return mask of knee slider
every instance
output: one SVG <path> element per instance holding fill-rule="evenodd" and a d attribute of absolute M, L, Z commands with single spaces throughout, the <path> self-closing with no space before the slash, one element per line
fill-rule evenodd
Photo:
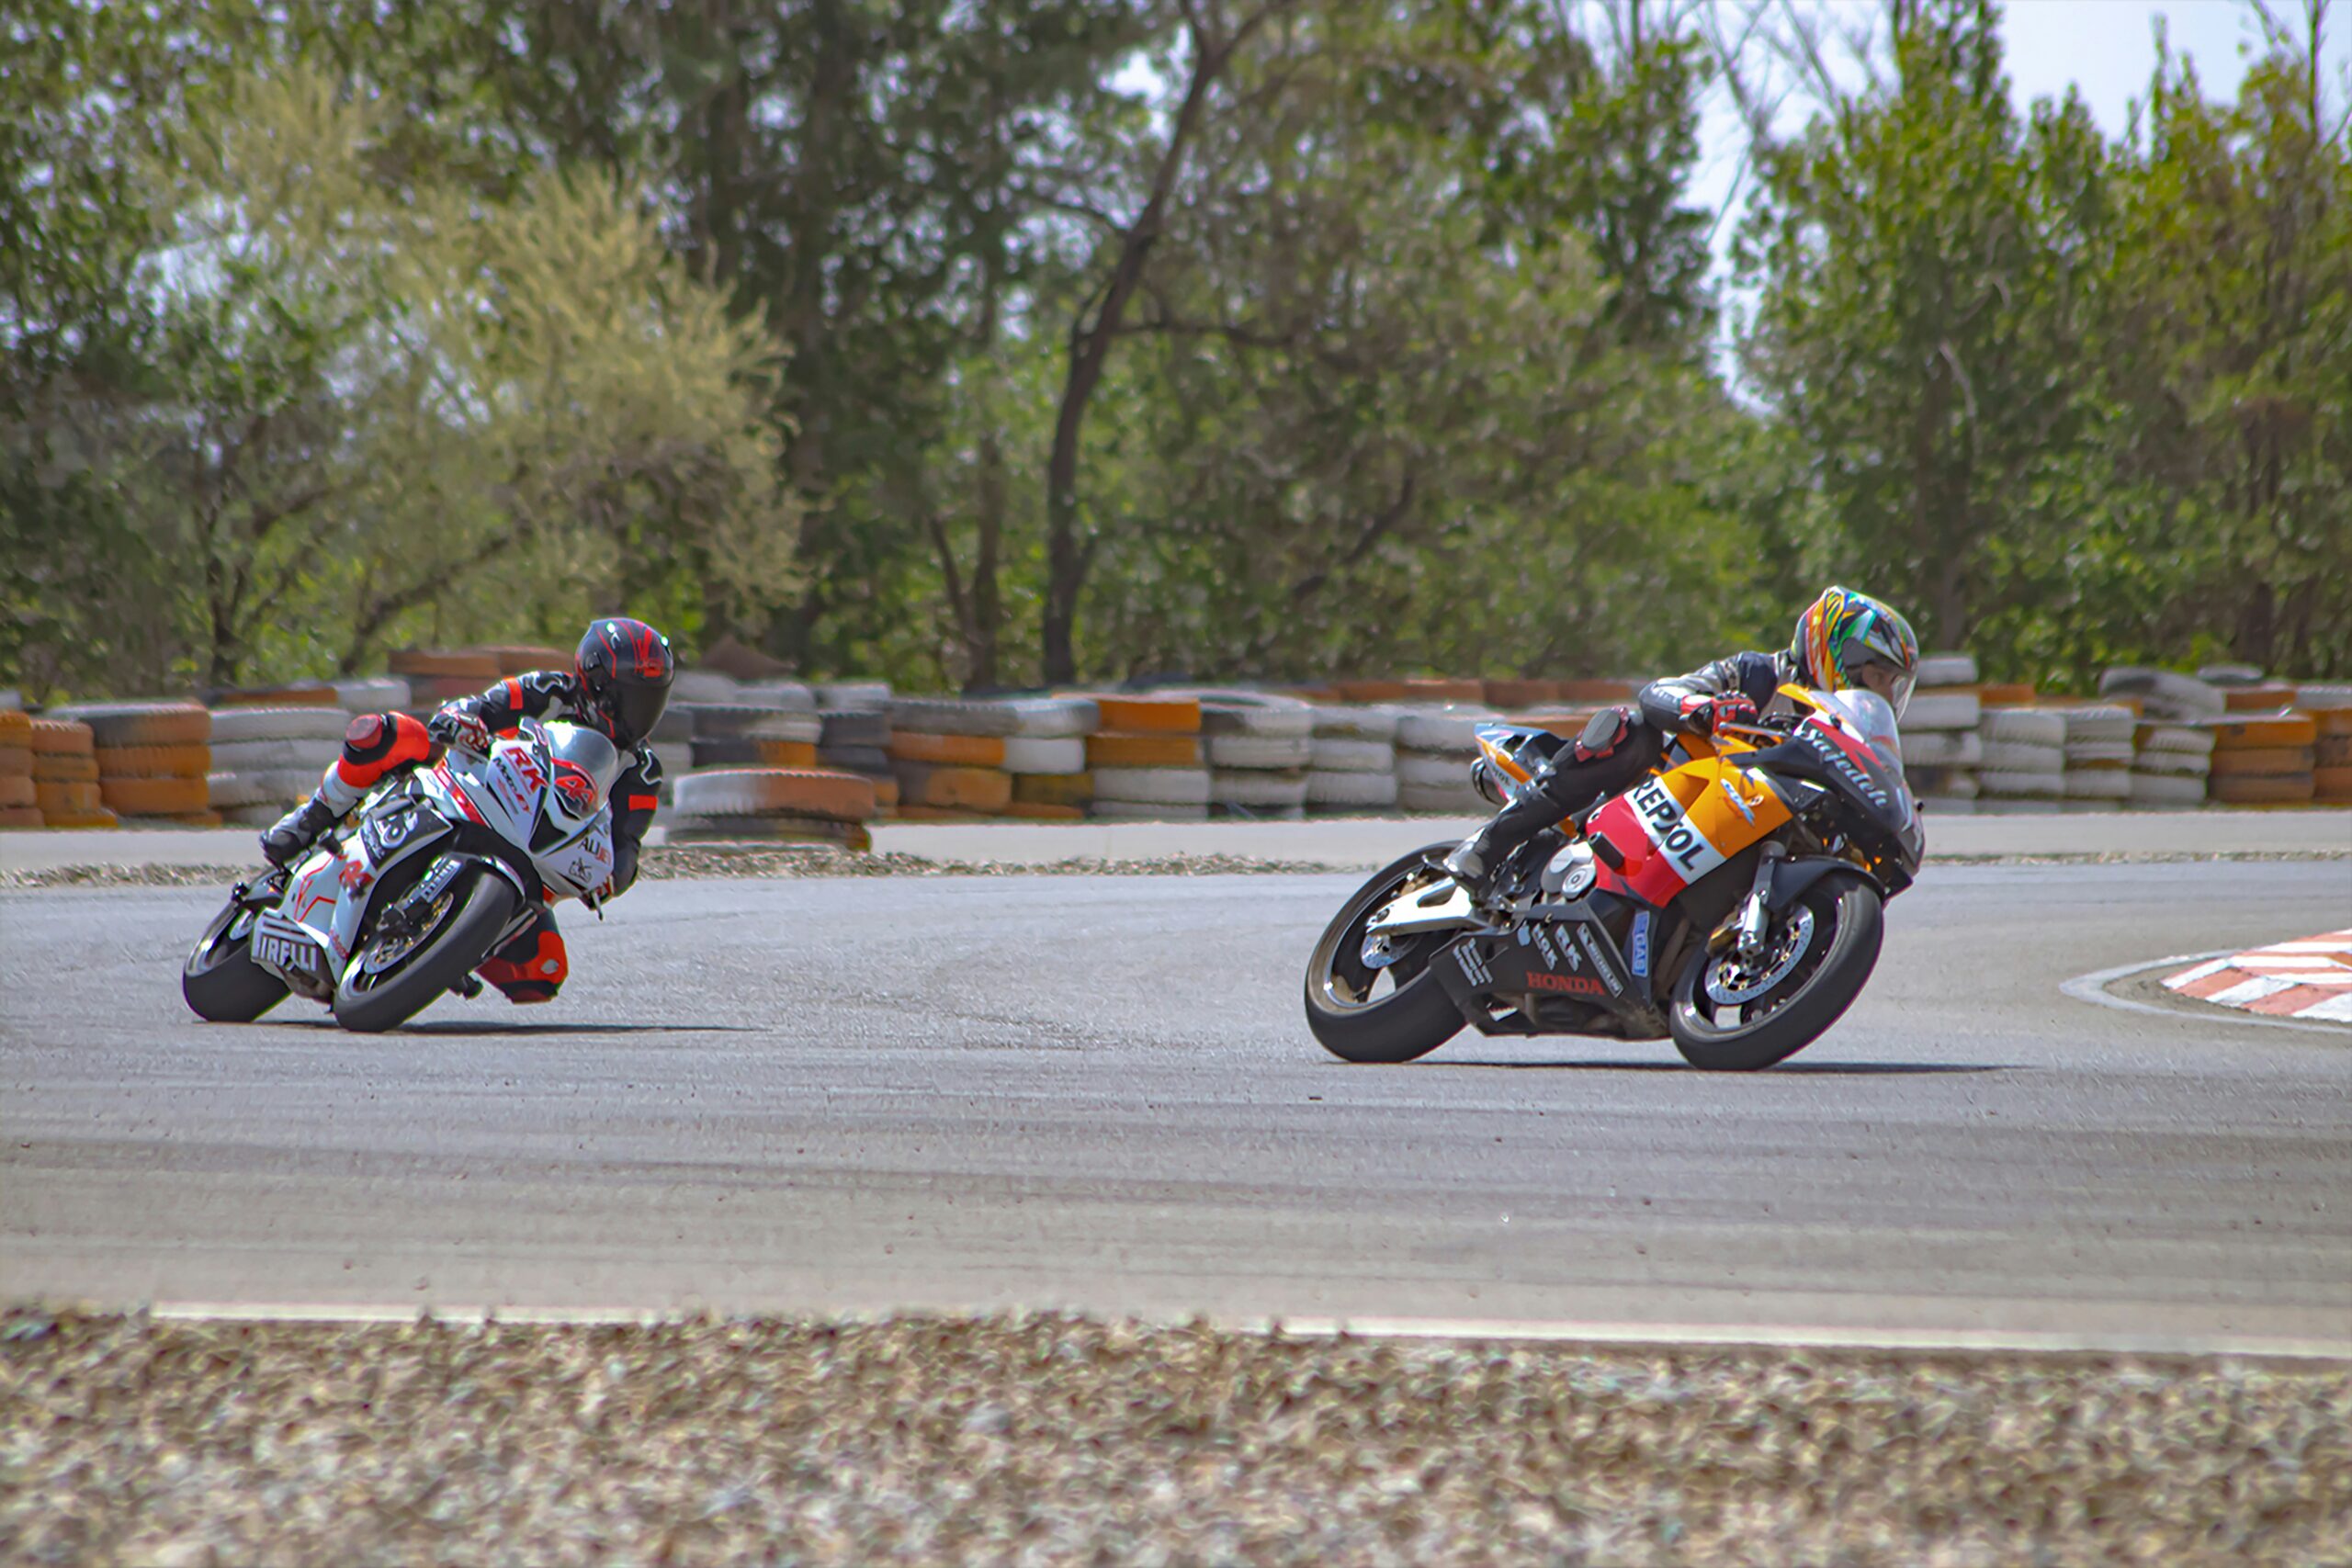
<path fill-rule="evenodd" d="M 1595 715 L 1574 745 L 1575 759 L 1580 762 L 1610 757 L 1621 748 L 1632 732 L 1634 720 L 1630 709 L 1620 706 L 1604 709 Z"/>
<path fill-rule="evenodd" d="M 354 717 L 347 727 L 344 738 L 344 745 L 346 754 L 360 760 L 371 760 L 381 752 L 386 744 L 388 728 L 381 714 L 363 714 Z"/>

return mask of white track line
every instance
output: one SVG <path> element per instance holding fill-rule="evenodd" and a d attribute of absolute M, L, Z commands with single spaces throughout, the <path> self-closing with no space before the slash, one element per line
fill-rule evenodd
<path fill-rule="evenodd" d="M 2115 982 L 2173 964 L 2186 965 L 2232 954 L 2233 949 L 2178 955 L 2086 974 L 2061 983 L 2060 991 L 2073 998 L 2118 1010 L 2156 1016 L 2177 1021 L 2206 1021 L 2208 1015 L 2193 1010 L 2189 1001 L 2172 1007 L 2159 1006 L 2113 995 L 2106 987 Z M 2210 1014 L 2210 1021 L 2322 1034 L 2342 1041 L 2346 1032 L 2324 1023 L 2310 1023 L 2250 1014 L 2238 1010 L 2220 1006 Z"/>
<path fill-rule="evenodd" d="M 1142 1317 L 1155 1326 L 1177 1328 L 1199 1320 L 1228 1332 L 1306 1338 L 1355 1337 L 1674 1348 L 1873 1349 L 1909 1352 L 2041 1353 L 2247 1357 L 2352 1361 L 2352 1338 L 2314 1339 L 2234 1335 L 2093 1335 L 2071 1332 L 1730 1324 L 1690 1325 L 1633 1321 L 1337 1316 L 1224 1318 Z M 530 1326 L 663 1325 L 707 1317 L 719 1322 L 757 1317 L 781 1322 L 819 1321 L 818 1315 L 801 1312 L 765 1313 L 636 1310 L 606 1307 L 557 1308 L 257 1303 L 156 1303 L 148 1314 L 158 1321 L 410 1325 L 423 1319 L 458 1326 L 488 1321 Z M 825 1314 L 821 1321 L 873 1324 L 956 1315 L 923 1308 L 898 1313 Z"/>

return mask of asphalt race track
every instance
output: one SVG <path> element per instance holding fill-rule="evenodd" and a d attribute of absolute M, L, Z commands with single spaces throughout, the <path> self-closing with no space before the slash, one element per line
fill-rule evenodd
<path fill-rule="evenodd" d="M 1862 1001 L 1824 1042 L 1770 1074 L 1723 1077 L 1684 1070 L 1670 1045 L 1460 1038 L 1419 1065 L 1355 1068 L 1327 1058 L 1304 1030 L 1297 994 L 1305 952 L 1353 876 L 884 878 L 648 884 L 599 924 L 570 911 L 573 982 L 551 1007 L 445 1001 L 401 1035 L 351 1037 L 298 1001 L 254 1027 L 202 1026 L 178 1000 L 177 962 L 216 901 L 200 891 L 49 890 L 0 897 L 0 1295 L 236 1304 L 819 1311 L 1020 1304 L 1181 1316 L 1532 1321 L 1758 1334 L 1818 1328 L 1930 1337 L 1991 1332 L 2096 1344 L 2352 1348 L 2352 1036 L 2113 1011 L 2060 995 L 2068 977 L 2140 960 L 2318 931 L 2352 921 L 2352 867 L 2342 862 L 1939 867 L 1890 910 L 1888 949 Z"/>

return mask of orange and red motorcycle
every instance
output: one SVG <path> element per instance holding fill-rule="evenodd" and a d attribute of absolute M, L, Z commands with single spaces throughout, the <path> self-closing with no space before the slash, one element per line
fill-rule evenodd
<path fill-rule="evenodd" d="M 1679 740 L 1650 777 L 1540 836 L 1504 865 L 1478 899 L 1437 864 L 1450 843 L 1419 849 L 1376 873 L 1341 908 L 1314 948 L 1305 987 L 1308 1024 L 1322 1045 L 1347 1061 L 1398 1063 L 1427 1055 L 1467 1025 L 1485 1034 L 1580 1034 L 1641 1040 L 1670 1036 L 1686 1060 L 1707 1070 L 1752 1070 L 1774 1065 L 1814 1041 L 1845 1011 L 1871 974 L 1883 942 L 1882 906 L 1916 878 L 1925 846 L 1916 804 L 1904 780 L 1894 710 L 1876 694 L 1783 688 L 1758 722 Z M 1479 728 L 1474 774 L 1498 805 L 1525 787 L 1544 760 L 1566 742 L 1542 729 L 1492 724 Z"/>

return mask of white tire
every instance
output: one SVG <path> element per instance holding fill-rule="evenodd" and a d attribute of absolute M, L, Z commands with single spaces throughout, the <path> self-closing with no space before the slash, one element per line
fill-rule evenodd
<path fill-rule="evenodd" d="M 1938 691 L 1921 690 L 1915 693 L 1899 723 L 1902 733 L 1906 737 L 1917 731 L 1973 730 L 1978 726 L 1983 713 L 1977 694 L 1973 691 Z"/>
<path fill-rule="evenodd" d="M 2064 773 L 2064 794 L 2070 799 L 2120 800 L 2130 797 L 2132 775 L 2128 769 L 2109 768 L 2083 770 L 2071 769 Z"/>
<path fill-rule="evenodd" d="M 657 744 L 651 748 L 665 780 L 672 783 L 694 770 L 692 748 L 690 743 Z"/>
<path fill-rule="evenodd" d="M 2063 746 L 2055 744 L 2043 745 L 1994 739 L 1984 746 L 1981 768 L 1989 771 L 2056 773 L 2063 771 L 2065 759 Z"/>
<path fill-rule="evenodd" d="M 2060 798 L 2064 793 L 2064 776 L 2062 769 L 2029 772 L 1988 768 L 1978 771 L 1980 798 Z"/>
<path fill-rule="evenodd" d="M 1303 807 L 1308 795 L 1306 773 L 1251 770 L 1226 772 L 1211 771 L 1210 802 L 1216 805 L 1274 808 Z"/>
<path fill-rule="evenodd" d="M 816 694 L 808 685 L 796 681 L 771 680 L 763 682 L 740 683 L 737 701 L 743 705 L 775 709 L 789 713 L 813 716 L 817 711 Z"/>
<path fill-rule="evenodd" d="M 414 696 L 410 682 L 401 676 L 382 676 L 338 680 L 332 682 L 340 708 L 346 713 L 404 711 L 411 707 Z"/>
<path fill-rule="evenodd" d="M 351 712 L 339 707 L 258 707 L 214 709 L 210 738 L 217 756 L 228 744 L 278 741 L 331 740 L 338 744 L 354 717 Z M 233 771 L 224 764 L 221 771 Z"/>
<path fill-rule="evenodd" d="M 282 769 L 307 769 L 316 775 L 342 756 L 342 741 L 338 739 L 239 739 L 224 744 L 215 741 L 210 750 L 210 764 L 215 773 L 243 773 Z"/>
<path fill-rule="evenodd" d="M 1090 815 L 1097 819 L 1143 821 L 1205 821 L 1209 815 L 1206 802 L 1193 804 L 1142 802 L 1098 797 L 1090 808 Z"/>
<path fill-rule="evenodd" d="M 693 720 L 695 739 L 751 739 L 794 742 L 815 745 L 822 736 L 822 722 L 815 713 L 760 706 L 748 704 L 717 705 L 695 704 L 685 707 Z"/>
<path fill-rule="evenodd" d="M 814 688 L 820 709 L 871 711 L 887 711 L 892 699 L 892 690 L 888 682 L 871 681 L 820 683 Z"/>
<path fill-rule="evenodd" d="M 1950 798 L 1973 799 L 1980 794 L 1977 774 L 1972 770 L 1928 767 L 1906 771 L 1906 782 L 1917 795 L 1924 796 L 1931 795 Z"/>
<path fill-rule="evenodd" d="M 2133 772 L 2131 775 L 2130 799 L 2136 805 L 2164 807 L 2197 807 L 2204 804 L 2207 797 L 2206 783 L 2202 776 Z"/>
<path fill-rule="evenodd" d="M 1010 773 L 1030 775 L 1073 775 L 1086 772 L 1086 740 L 1077 736 L 1053 738 L 1018 735 L 1006 739 L 1003 769 Z"/>
<path fill-rule="evenodd" d="M 820 770 L 730 768 L 689 774 L 675 781 L 673 798 L 678 813 L 688 816 L 721 818 L 780 815 L 800 816 L 843 821 L 863 821 L 871 818 L 876 806 L 871 782 L 857 776 Z"/>
<path fill-rule="evenodd" d="M 1312 716 L 1312 732 L 1316 737 L 1377 740 L 1394 743 L 1401 716 L 1396 709 L 1374 705 L 1327 705 L 1315 708 Z"/>
<path fill-rule="evenodd" d="M 1204 735 L 1280 739 L 1305 739 L 1314 732 L 1314 709 L 1310 705 L 1294 698 L 1222 693 L 1202 694 L 1202 730 Z"/>
<path fill-rule="evenodd" d="M 2128 768 L 2134 761 L 2135 750 L 2131 742 L 2084 741 L 2078 742 L 2070 740 L 2064 750 L 2067 765 L 2070 769 L 2080 765 L 2105 764 Z"/>
<path fill-rule="evenodd" d="M 2177 726 L 2143 725 L 2138 729 L 2137 745 L 2143 753 L 2171 753 L 2207 757 L 2214 750 L 2216 738 L 2212 730 Z"/>
<path fill-rule="evenodd" d="M 1465 780 L 1458 788 L 1442 788 L 1399 784 L 1397 805 L 1407 812 L 1483 817 L 1491 815 L 1493 808 Z"/>
<path fill-rule="evenodd" d="M 1006 704 L 940 698 L 894 698 L 889 708 L 893 728 L 911 733 L 993 737 L 1007 737 L 1016 732 L 1019 716 Z"/>
<path fill-rule="evenodd" d="M 1211 734 L 1206 740 L 1206 756 L 1213 769 L 1303 769 L 1311 763 L 1315 743 L 1304 731 L 1294 736 L 1270 736 L 1244 733 Z"/>
<path fill-rule="evenodd" d="M 216 809 L 236 807 L 271 805 L 282 809 L 308 798 L 323 782 L 324 768 L 319 769 L 284 769 L 242 773 L 220 773 L 209 776 L 209 805 Z"/>
<path fill-rule="evenodd" d="M 2352 708 L 2352 685 L 2304 683 L 2298 686 L 2294 706 L 2303 711 L 2312 712 Z"/>
<path fill-rule="evenodd" d="M 1469 760 L 1456 755 L 1440 755 L 1412 751 L 1398 751 L 1395 773 L 1400 785 L 1428 789 L 1460 787 L 1476 791 L 1469 779 Z"/>
<path fill-rule="evenodd" d="M 1318 772 L 1393 773 L 1396 750 L 1389 741 L 1332 736 L 1316 736 L 1311 743 L 1310 766 Z"/>
<path fill-rule="evenodd" d="M 1919 688 L 1965 686 L 1974 686 L 1980 679 L 1978 663 L 1970 652 L 1932 652 L 1921 658 L 1917 673 L 1917 683 Z"/>
<path fill-rule="evenodd" d="M 1917 766 L 1951 767 L 1974 767 L 1982 761 L 1984 750 L 1982 739 L 1973 730 L 1915 732 L 1906 728 L 1900 732 L 1901 754 L 1906 768 Z"/>
<path fill-rule="evenodd" d="M 2117 706 L 2096 706 L 2064 710 L 2065 739 L 2069 745 L 2078 742 L 2131 742 L 2137 727 L 2137 718 L 2129 709 Z"/>
<path fill-rule="evenodd" d="M 1306 799 L 1309 806 L 1338 808 L 1380 808 L 1396 805 L 1399 784 L 1392 773 L 1313 771 L 1306 778 Z"/>
<path fill-rule="evenodd" d="M 2106 671 L 2099 683 L 2100 694 L 2139 696 L 2143 702 L 2143 711 L 2152 717 L 2187 719 L 2220 717 L 2226 710 L 2226 698 L 2219 688 L 2196 678 L 2169 671 L 2132 667 L 2117 667 Z"/>
<path fill-rule="evenodd" d="M 2210 773 L 2211 765 L 2211 755 L 2179 751 L 2141 750 L 2133 760 L 2133 769 L 2143 773 L 2203 779 Z"/>
<path fill-rule="evenodd" d="M 1131 805 L 1205 807 L 1210 797 L 1210 774 L 1205 769 L 1109 767 L 1093 770 L 1097 807 L 1106 802 Z"/>
<path fill-rule="evenodd" d="M 1098 705 L 1091 699 L 1069 697 L 1016 698 L 1001 705 L 1012 714 L 1013 727 L 1008 734 L 1022 738 L 1050 739 L 1084 738 L 1100 728 Z"/>
<path fill-rule="evenodd" d="M 1478 753 L 1476 728 L 1482 724 L 1495 722 L 1497 715 L 1473 709 L 1408 710 L 1399 718 L 1396 734 L 1398 745 L 1417 750 L 1469 757 Z"/>
<path fill-rule="evenodd" d="M 1984 711 L 1979 730 L 1986 741 L 2017 743 L 2047 747 L 2062 747 L 2065 739 L 2065 718 L 2056 711 L 2014 708 L 1997 708 Z"/>
<path fill-rule="evenodd" d="M 700 704 L 732 705 L 741 702 L 739 684 L 732 678 L 714 671 L 697 670 L 680 670 L 675 675 L 670 698 L 673 704 Z"/>

